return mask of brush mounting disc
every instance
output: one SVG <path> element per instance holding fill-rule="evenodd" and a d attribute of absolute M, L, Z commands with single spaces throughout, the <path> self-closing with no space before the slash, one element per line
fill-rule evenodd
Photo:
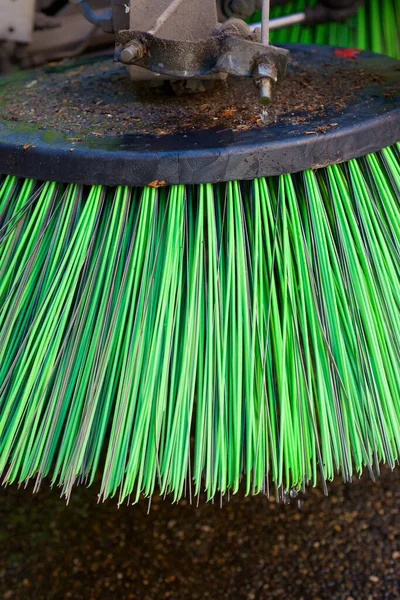
<path fill-rule="evenodd" d="M 0 82 L 0 173 L 32 178 L 83 184 L 130 185 L 198 184 L 292 173 L 346 161 L 378 150 L 400 140 L 400 61 L 368 52 L 350 51 L 327 46 L 287 45 L 292 54 L 287 78 L 277 90 L 273 104 L 266 114 L 257 102 L 257 91 L 249 80 L 230 80 L 226 84 L 219 82 L 211 91 L 183 96 L 168 93 L 163 89 L 135 88 L 123 67 L 114 64 L 109 56 L 79 59 L 4 78 Z"/>

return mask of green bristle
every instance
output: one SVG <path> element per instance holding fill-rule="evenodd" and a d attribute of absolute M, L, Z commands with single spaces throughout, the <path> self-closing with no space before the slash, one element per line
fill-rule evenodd
<path fill-rule="evenodd" d="M 399 144 L 374 155 L 317 171 L 240 183 L 162 189 L 88 188 L 4 177 L 0 185 L 0 465 L 5 483 L 50 477 L 68 498 L 75 482 L 92 482 L 97 473 L 102 475 L 100 497 L 134 501 L 158 489 L 176 499 L 205 491 L 208 498 L 243 486 L 247 493 L 270 492 L 271 487 L 290 489 L 332 480 L 337 472 L 347 481 L 365 469 L 378 472 L 381 461 L 393 467 L 400 455 L 400 152 Z M 291 28 L 271 33 L 274 42 L 330 43 L 400 56 L 398 12 L 394 0 L 370 0 L 346 23 Z M 300 0 L 273 9 L 272 17 L 301 10 L 306 3 Z"/>
<path fill-rule="evenodd" d="M 244 182 L 163 189 L 89 188 L 4 177 L 0 190 L 0 377 L 0 467 L 6 483 L 50 476 L 68 498 L 74 483 L 83 480 L 91 483 L 97 471 L 102 473 L 101 496 L 135 501 L 158 490 L 175 498 L 205 490 L 208 499 L 243 485 L 247 493 L 268 492 L 271 486 L 289 489 L 332 479 L 338 471 L 346 481 L 367 467 L 373 473 L 382 461 L 393 467 L 400 454 L 400 144 L 376 154 L 314 172 Z"/>

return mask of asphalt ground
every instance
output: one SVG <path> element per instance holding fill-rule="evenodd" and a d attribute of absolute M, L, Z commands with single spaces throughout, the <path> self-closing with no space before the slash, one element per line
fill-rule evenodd
<path fill-rule="evenodd" d="M 155 496 L 149 515 L 147 503 L 118 509 L 114 500 L 98 506 L 95 490 L 82 487 L 75 489 L 68 507 L 56 491 L 44 486 L 38 495 L 33 496 L 31 488 L 2 490 L 0 497 L 0 598 L 24 600 L 57 599 L 91 600 L 106 599 L 218 599 L 250 600 L 271 598 L 305 600 L 392 600 L 400 598 L 400 469 L 391 474 L 387 469 L 375 483 L 366 476 L 350 485 L 343 485 L 340 480 L 330 485 L 327 499 L 319 489 L 307 491 L 302 512 L 298 509 L 297 500 L 286 506 L 261 496 L 246 498 L 240 495 L 223 504 L 207 504 L 201 500 L 198 509 L 185 500 L 176 506 Z"/>

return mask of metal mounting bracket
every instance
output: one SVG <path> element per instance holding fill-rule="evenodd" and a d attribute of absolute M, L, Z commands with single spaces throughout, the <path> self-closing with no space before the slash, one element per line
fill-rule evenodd
<path fill-rule="evenodd" d="M 214 35 L 203 41 L 182 41 L 161 39 L 152 34 L 138 31 L 127 30 L 118 32 L 117 36 L 115 57 L 118 62 L 126 56 L 129 64 L 134 64 L 160 74 L 178 78 L 186 78 L 199 77 L 216 73 L 226 73 L 238 76 L 251 77 L 259 63 L 266 63 L 275 65 L 277 72 L 277 79 L 283 78 L 285 74 L 289 53 L 286 49 L 269 46 L 265 46 L 260 43 L 227 34 L 224 32 Z"/>

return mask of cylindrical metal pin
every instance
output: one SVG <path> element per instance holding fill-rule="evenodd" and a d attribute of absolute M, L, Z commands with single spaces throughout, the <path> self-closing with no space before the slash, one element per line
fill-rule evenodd
<path fill-rule="evenodd" d="M 269 33 L 270 11 L 270 0 L 262 0 L 262 12 L 261 35 L 261 43 L 265 45 L 269 45 Z M 265 105 L 269 104 L 271 102 L 272 94 L 272 81 L 269 77 L 265 77 L 260 80 L 259 85 L 259 100 L 260 104 Z"/>
<path fill-rule="evenodd" d="M 262 0 L 262 17 L 261 38 L 261 42 L 265 45 L 269 45 L 269 32 L 270 10 L 270 0 Z"/>
<path fill-rule="evenodd" d="M 136 43 L 132 43 L 132 44 L 124 48 L 121 53 L 120 58 L 121 62 L 125 64 L 132 64 L 136 59 L 142 58 L 143 54 L 143 48 L 140 44 Z"/>
<path fill-rule="evenodd" d="M 259 88 L 259 103 L 262 105 L 268 105 L 271 103 L 272 95 L 272 80 L 269 78 L 264 78 L 260 81 Z"/>

